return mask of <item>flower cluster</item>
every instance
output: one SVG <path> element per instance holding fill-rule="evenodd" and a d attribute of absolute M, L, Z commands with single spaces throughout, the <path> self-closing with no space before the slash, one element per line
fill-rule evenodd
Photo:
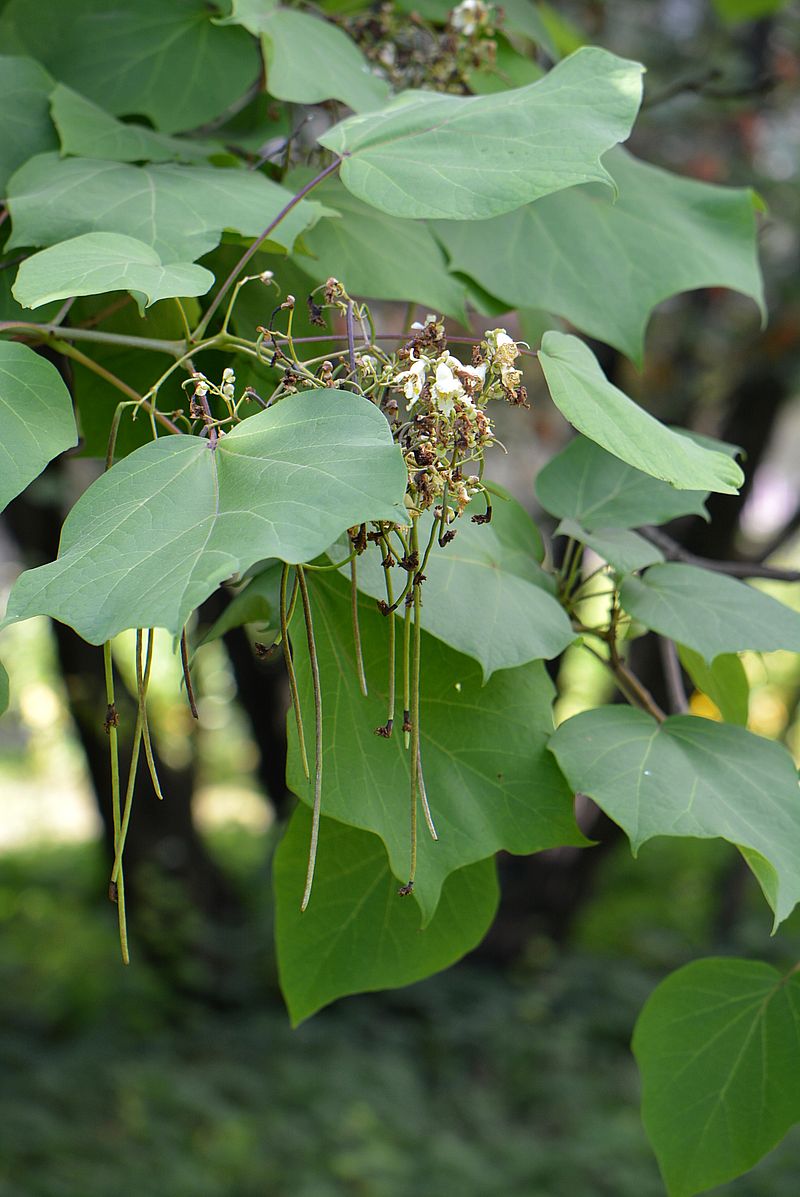
<path fill-rule="evenodd" d="M 516 363 L 520 351 L 516 343 L 504 329 L 489 330 L 480 344 L 474 347 L 470 364 L 461 361 L 447 347 L 443 323 L 430 315 L 424 324 L 415 324 L 413 337 L 398 355 L 397 368 L 390 369 L 384 379 L 388 391 L 383 406 L 390 419 L 399 424 L 396 434 L 409 469 L 409 498 L 413 507 L 423 511 L 439 500 L 441 504 L 455 503 L 442 513 L 445 523 L 461 514 L 475 493 L 482 489 L 480 478 L 485 450 L 494 442 L 492 422 L 484 409 L 490 400 L 502 398 L 515 404 L 524 404 L 527 398 Z M 409 419 L 402 421 L 396 396 L 401 394 Z M 478 462 L 479 474 L 465 473 L 465 465 Z"/>

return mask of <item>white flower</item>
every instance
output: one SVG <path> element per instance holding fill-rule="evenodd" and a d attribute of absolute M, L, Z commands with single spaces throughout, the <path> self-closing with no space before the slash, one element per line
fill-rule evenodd
<path fill-rule="evenodd" d="M 431 362 L 423 356 L 412 361 L 408 369 L 399 373 L 392 379 L 392 383 L 396 385 L 402 383 L 405 396 L 408 401 L 407 410 L 411 409 L 419 398 L 426 381 L 426 371 Z"/>
<path fill-rule="evenodd" d="M 462 364 L 456 359 L 448 355 L 443 355 L 436 367 L 436 378 L 432 390 L 432 396 L 437 409 L 448 418 L 452 415 L 456 400 L 462 400 L 467 397 L 463 386 L 454 371 L 462 368 Z"/>

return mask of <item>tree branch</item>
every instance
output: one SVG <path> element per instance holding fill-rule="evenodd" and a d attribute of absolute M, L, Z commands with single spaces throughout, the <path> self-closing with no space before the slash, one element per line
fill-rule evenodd
<path fill-rule="evenodd" d="M 714 559 L 699 556 L 685 549 L 660 529 L 649 526 L 638 528 L 640 535 L 664 551 L 669 560 L 682 562 L 737 578 L 759 578 L 791 582 L 800 582 L 800 571 L 769 566 L 756 562 L 719 561 Z"/>

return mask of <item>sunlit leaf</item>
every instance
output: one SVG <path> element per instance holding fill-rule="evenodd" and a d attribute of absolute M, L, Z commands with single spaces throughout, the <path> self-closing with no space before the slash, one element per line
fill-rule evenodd
<path fill-rule="evenodd" d="M 582 49 L 561 63 L 539 82 L 495 95 L 469 97 L 423 92 L 405 92 L 379 112 L 349 118 L 321 136 L 320 143 L 344 157 L 340 178 L 355 195 L 383 211 L 397 216 L 476 220 L 506 212 L 545 195 L 582 182 L 612 180 L 599 160 L 602 154 L 628 136 L 641 99 L 641 66 L 597 48 Z"/>
<path fill-rule="evenodd" d="M 565 417 L 578 431 L 630 465 L 679 489 L 715 491 L 734 494 L 744 478 L 738 465 L 724 453 L 706 448 L 664 426 L 607 380 L 592 351 L 579 338 L 557 332 L 548 332 L 543 339 L 539 358 L 553 401 Z"/>
<path fill-rule="evenodd" d="M 514 853 L 534 852 L 552 846 L 584 842 L 574 823 L 570 795 L 545 746 L 552 727 L 553 686 L 540 662 L 496 672 L 484 686 L 479 665 L 423 633 L 421 709 L 421 755 L 428 797 L 439 838 L 434 844 L 419 815 L 418 864 L 414 894 L 427 923 L 436 909 L 444 879 L 452 872 L 502 848 Z M 402 733 L 402 673 L 398 649 L 396 726 L 391 740 L 375 735 L 375 728 L 387 722 L 387 623 L 370 600 L 360 599 L 361 636 L 370 697 L 362 697 L 355 668 L 348 585 L 334 574 L 313 575 L 313 612 L 323 692 L 323 813 L 380 835 L 385 844 L 394 876 L 407 881 L 410 857 L 408 756 Z M 299 619 L 292 632 L 302 707 L 307 721 L 313 721 L 313 703 L 304 633 Z M 290 718 L 287 778 L 291 789 L 307 802 L 313 796 L 299 761 L 294 720 Z"/>
<path fill-rule="evenodd" d="M 311 823 L 310 814 L 302 807 L 295 812 L 276 853 L 273 866 L 276 912 L 276 946 L 280 983 L 294 1026 L 334 999 L 349 994 L 407 985 L 451 965 L 480 942 L 494 918 L 499 896 L 493 860 L 483 860 L 452 873 L 444 883 L 441 900 L 431 921 L 421 929 L 419 908 L 410 898 L 398 896 L 398 881 L 389 868 L 385 848 L 378 837 L 330 819 L 322 819 L 313 893 L 307 910 L 301 913 Z"/>
<path fill-rule="evenodd" d="M 28 346 L 15 342 L 0 342 L 0 471 L 0 511 L 39 474 L 53 457 L 76 444 L 77 434 L 70 395 L 64 382 L 54 366 Z"/>
<path fill-rule="evenodd" d="M 746 650 L 767 651 L 782 649 L 800 652 L 800 614 L 744 582 L 713 571 L 677 562 L 654 565 L 640 577 L 627 577 L 622 584 L 619 600 L 626 611 L 648 627 L 695 650 L 709 663 L 720 654 Z"/>
<path fill-rule="evenodd" d="M 101 643 L 125 628 L 159 626 L 178 634 L 192 611 L 225 579 L 270 556 L 295 562 L 315 557 L 346 528 L 367 519 L 402 520 L 407 471 L 383 416 L 371 403 L 349 392 L 315 391 L 291 395 L 272 408 L 243 422 L 211 449 L 208 440 L 193 436 L 168 436 L 136 450 L 89 487 L 68 516 L 63 528 L 58 560 L 22 574 L 11 592 L 6 623 L 45 613 L 75 628 L 89 643 Z"/>
<path fill-rule="evenodd" d="M 735 653 L 724 653 L 716 656 L 709 665 L 701 654 L 679 643 L 677 647 L 681 664 L 691 678 L 696 688 L 711 699 L 717 706 L 723 719 L 728 722 L 746 726 L 748 721 L 749 701 L 749 682 L 741 659 Z"/>
<path fill-rule="evenodd" d="M 689 1197 L 743 1174 L 780 1141 L 790 1127 L 800 1119 L 800 974 L 795 970 L 784 976 L 766 963 L 745 959 L 720 958 L 695 961 L 674 972 L 654 990 L 639 1016 L 632 1043 L 642 1078 L 644 1124 L 656 1153 L 670 1197 Z"/>
<path fill-rule="evenodd" d="M 141 308 L 168 297 L 204 295 L 214 284 L 214 275 L 203 267 L 189 263 L 171 263 L 163 266 L 156 250 L 134 238 L 115 233 L 89 233 L 61 242 L 29 257 L 21 263 L 13 289 L 14 298 L 25 308 L 37 308 L 50 301 L 74 296 L 98 294 L 126 289 L 137 297 Z"/>
<path fill-rule="evenodd" d="M 9 52 L 34 56 L 57 78 L 115 115 L 145 115 L 160 129 L 167 133 L 196 128 L 221 114 L 245 93 L 258 76 L 260 66 L 256 43 L 240 28 L 219 28 L 213 23 L 214 9 L 202 0 L 72 0 L 36 0 L 35 16 L 28 0 L 9 0 L 0 16 L 0 42 Z"/>
<path fill-rule="evenodd" d="M 468 274 L 511 307 L 540 306 L 563 317 L 585 332 L 616 347 L 637 361 L 641 360 L 646 327 L 652 310 L 664 299 L 679 292 L 712 286 L 728 287 L 752 297 L 764 312 L 763 287 L 757 259 L 755 210 L 751 191 L 717 186 L 667 173 L 617 148 L 602 160 L 620 189 L 617 198 L 598 186 L 580 186 L 489 221 L 441 223 L 435 227 L 450 256 L 452 269 Z"/>
<path fill-rule="evenodd" d="M 797 771 L 785 747 L 737 727 L 691 716 L 672 716 L 660 724 L 642 711 L 617 706 L 589 710 L 561 724 L 549 744 L 574 791 L 588 794 L 628 834 L 634 854 L 648 840 L 657 836 L 719 837 L 748 850 L 745 857 L 752 868 L 754 854 L 761 858 L 754 870 L 779 923 L 789 915 L 800 897 L 800 799 Z"/>

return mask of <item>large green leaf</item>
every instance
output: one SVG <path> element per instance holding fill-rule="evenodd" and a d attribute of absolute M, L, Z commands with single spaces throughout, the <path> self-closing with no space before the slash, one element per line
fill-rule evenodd
<path fill-rule="evenodd" d="M 373 73 L 371 67 L 358 48 L 345 32 L 328 22 L 311 15 L 285 8 L 274 8 L 263 22 L 262 41 L 267 71 L 267 89 L 273 96 L 290 102 L 312 104 L 335 98 L 357 112 L 368 112 L 381 107 L 389 97 L 389 85 Z"/>
<path fill-rule="evenodd" d="M 794 970 L 785 977 L 764 962 L 720 957 L 696 961 L 676 971 L 654 990 L 639 1016 L 632 1042 L 642 1079 L 644 1123 L 656 1153 L 670 1197 L 690 1197 L 742 1174 L 773 1148 L 800 1117 L 800 974 Z"/>
<path fill-rule="evenodd" d="M 549 744 L 574 791 L 588 794 L 627 834 L 635 853 L 646 840 L 659 836 L 720 837 L 746 850 L 745 855 L 774 911 L 776 924 L 789 915 L 800 897 L 800 799 L 796 769 L 786 748 L 737 727 L 691 716 L 672 716 L 660 724 L 642 711 L 621 707 L 604 707 L 585 712 L 561 724 Z"/>
<path fill-rule="evenodd" d="M 213 8 L 201 0 L 73 0 L 37 0 L 35 14 L 28 0 L 10 0 L 0 16 L 0 43 L 11 52 L 35 56 L 58 79 L 116 115 L 145 115 L 163 132 L 170 133 L 203 125 L 235 103 L 258 77 L 260 65 L 256 44 L 241 28 L 217 28 L 212 22 Z"/>
<path fill-rule="evenodd" d="M 212 450 L 207 440 L 191 436 L 167 436 L 135 451 L 87 489 L 64 523 L 58 560 L 22 574 L 11 592 L 6 623 L 45 613 L 75 628 L 89 643 L 101 643 L 125 628 L 159 626 L 179 634 L 189 615 L 222 580 L 269 556 L 298 563 L 320 554 L 343 530 L 366 519 L 402 520 L 407 471 L 383 415 L 371 403 L 349 392 L 317 391 L 296 394 L 239 425 Z"/>
<path fill-rule="evenodd" d="M 61 242 L 29 257 L 21 263 L 12 292 L 16 300 L 25 308 L 37 308 L 50 301 L 74 296 L 93 295 L 127 289 L 138 299 L 140 309 L 164 298 L 204 295 L 214 283 L 214 274 L 197 264 L 175 262 L 163 265 L 156 250 L 136 239 L 119 233 L 88 233 Z"/>
<path fill-rule="evenodd" d="M 52 458 L 77 443 L 77 434 L 70 395 L 59 373 L 52 364 L 26 345 L 14 342 L 0 342 L 0 471 L 0 511 L 37 476 Z"/>
<path fill-rule="evenodd" d="M 54 81 L 41 64 L 28 57 L 0 56 L 0 108 L 2 112 L 3 132 L 0 141 L 0 197 L 4 197 L 7 182 L 16 169 L 31 156 L 57 148 L 57 139 L 50 119 L 48 98 Z"/>
<path fill-rule="evenodd" d="M 606 527 L 630 528 L 647 524 L 662 524 L 683 515 L 696 514 L 706 517 L 705 491 L 679 490 L 632 467 L 585 437 L 577 436 L 538 473 L 535 486 L 537 498 L 545 510 L 562 519 L 572 519 L 591 532 Z"/>
<path fill-rule="evenodd" d="M 698 690 L 708 696 L 716 705 L 725 721 L 743 726 L 747 726 L 749 710 L 749 682 L 741 659 L 734 653 L 720 654 L 707 664 L 702 654 L 679 644 L 677 648 L 681 664 Z"/>
<path fill-rule="evenodd" d="M 469 275 L 512 307 L 540 306 L 561 316 L 585 332 L 616 347 L 637 361 L 641 361 L 645 330 L 652 310 L 664 299 L 679 292 L 710 286 L 730 287 L 752 297 L 764 312 L 763 287 L 757 259 L 755 213 L 751 191 L 720 187 L 677 176 L 636 160 L 620 148 L 603 158 L 620 191 L 617 199 L 596 185 L 573 188 L 489 221 L 442 223 L 435 227 L 451 259 L 451 268 Z"/>
<path fill-rule="evenodd" d="M 471 513 L 480 513 L 485 505 L 479 496 L 458 523 L 456 539 L 442 549 L 436 543 L 425 569 L 422 610 L 422 627 L 457 651 L 480 662 L 485 680 L 498 669 L 508 669 L 536 659 L 550 659 L 560 654 L 576 638 L 569 619 L 552 592 L 550 579 L 537 563 L 542 551 L 538 530 L 520 504 L 509 496 L 494 503 L 492 523 L 482 526 L 471 522 Z M 376 545 L 358 559 L 358 588 L 377 599 L 386 599 L 382 553 Z M 420 520 L 420 539 L 425 545 L 433 518 L 429 513 Z M 403 587 L 405 574 L 395 579 L 395 594 Z"/>
<path fill-rule="evenodd" d="M 594 532 L 589 532 L 574 520 L 568 519 L 561 521 L 554 532 L 554 536 L 567 536 L 589 547 L 599 556 L 619 573 L 627 573 L 664 560 L 663 555 L 658 548 L 633 531 L 613 527 L 607 528 L 599 528 Z"/>
<path fill-rule="evenodd" d="M 720 654 L 745 650 L 770 651 L 781 649 L 800 652 L 800 614 L 743 582 L 712 571 L 686 564 L 670 562 L 653 566 L 640 577 L 631 576 L 624 579 L 620 593 L 621 604 L 628 613 L 648 627 L 695 650 L 709 663 Z"/>
<path fill-rule="evenodd" d="M 423 633 L 421 709 L 421 756 L 429 800 L 439 839 L 433 843 L 420 816 L 418 868 L 414 892 L 426 922 L 434 915 L 445 878 L 455 870 L 503 849 L 516 853 L 534 852 L 552 846 L 585 842 L 575 826 L 570 795 L 545 746 L 552 727 L 553 688 L 540 662 L 496 672 L 485 686 L 478 665 Z M 387 621 L 368 600 L 360 600 L 361 636 L 370 697 L 361 696 L 355 665 L 348 587 L 340 577 L 323 573 L 313 577 L 313 610 L 323 694 L 323 770 L 322 811 L 343 822 L 374 832 L 384 839 L 394 877 L 407 882 L 409 867 L 409 761 L 400 730 L 402 697 L 398 698 L 395 734 L 388 740 L 374 733 L 387 719 Z M 298 619 L 293 640 L 302 707 L 307 722 L 313 720 L 313 704 L 304 632 Z M 313 795 L 299 760 L 294 722 L 290 717 L 287 777 L 291 789 L 309 803 Z M 402 696 L 402 678 L 398 651 L 397 694 Z"/>
<path fill-rule="evenodd" d="M 451 315 L 466 323 L 464 286 L 449 274 L 443 251 L 427 225 L 390 216 L 358 200 L 337 182 L 316 188 L 314 195 L 325 207 L 339 213 L 338 218 L 324 219 L 303 236 L 303 245 L 311 257 L 297 255 L 294 262 L 318 282 L 333 276 L 341 280 L 351 294 L 372 298 L 418 302 L 434 312 Z"/>
<path fill-rule="evenodd" d="M 671 430 L 641 408 L 607 380 L 591 350 L 576 337 L 552 331 L 544 335 L 539 358 L 553 401 L 568 421 L 583 434 L 634 467 L 679 489 L 716 491 L 734 494 L 744 479 L 740 467 L 725 453 L 709 449 Z"/>
<path fill-rule="evenodd" d="M 220 143 L 205 142 L 173 137 L 156 132 L 146 126 L 119 120 L 71 88 L 58 84 L 53 90 L 50 97 L 52 119 L 58 131 L 62 153 L 75 156 L 126 162 L 164 161 L 195 162 L 207 160 L 211 155 L 224 152 Z"/>
<path fill-rule="evenodd" d="M 398 882 L 389 869 L 385 848 L 378 837 L 327 818 L 322 820 L 312 896 L 307 910 L 301 913 L 311 823 L 310 814 L 301 806 L 294 814 L 275 855 L 273 870 L 275 897 L 275 937 L 280 983 L 294 1026 L 334 1000 L 349 994 L 407 985 L 451 965 L 480 942 L 494 918 L 499 895 L 493 860 L 483 860 L 455 872 L 446 880 L 437 911 L 428 925 L 421 930 L 419 907 L 398 894 Z"/>
<path fill-rule="evenodd" d="M 144 166 L 77 158 L 60 159 L 55 155 L 38 155 L 16 173 L 9 184 L 9 208 L 13 221 L 13 232 L 7 247 L 51 245 L 81 234 L 98 231 L 119 233 L 134 237 L 155 249 L 163 263 L 195 261 L 218 245 L 224 229 L 232 229 L 247 237 L 256 237 L 292 197 L 289 192 L 255 172 L 164 164 Z M 272 239 L 290 249 L 297 235 L 316 218 L 317 205 L 302 201 L 280 224 Z"/>
<path fill-rule="evenodd" d="M 581 182 L 612 182 L 599 157 L 628 136 L 641 100 L 641 66 L 597 48 L 583 49 L 557 65 L 542 81 L 494 95 L 465 98 L 425 92 L 406 92 L 379 112 L 348 118 L 318 139 L 325 146 L 344 157 L 340 178 L 355 195 L 381 210 L 397 216 L 474 220 L 504 213 L 540 197 Z"/>

